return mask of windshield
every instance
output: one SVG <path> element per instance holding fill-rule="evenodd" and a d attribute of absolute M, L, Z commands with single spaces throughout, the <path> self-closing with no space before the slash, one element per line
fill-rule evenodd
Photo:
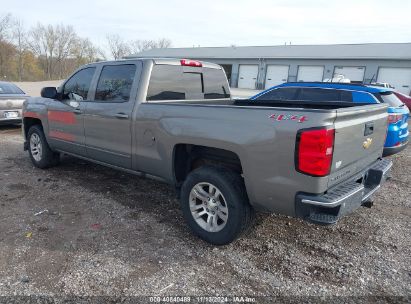
<path fill-rule="evenodd" d="M 11 83 L 0 83 L 0 94 L 24 94 L 24 92 L 19 88 L 15 85 Z"/>
<path fill-rule="evenodd" d="M 395 107 L 400 107 L 404 105 L 400 99 L 394 94 L 391 92 L 382 92 L 384 93 L 380 93 L 381 98 L 384 103 L 388 103 L 390 106 Z"/>

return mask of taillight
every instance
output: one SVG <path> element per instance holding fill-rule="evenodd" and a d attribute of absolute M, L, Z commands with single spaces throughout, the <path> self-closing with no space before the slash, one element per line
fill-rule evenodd
<path fill-rule="evenodd" d="M 297 135 L 296 158 L 296 170 L 302 173 L 314 176 L 327 176 L 330 172 L 332 161 L 335 133 L 335 129 L 323 129 L 310 129 L 300 130 Z"/>
<path fill-rule="evenodd" d="M 388 123 L 390 124 L 394 124 L 403 119 L 403 115 L 401 114 L 389 114 L 388 117 Z"/>
<path fill-rule="evenodd" d="M 184 66 L 201 67 L 202 67 L 202 63 L 198 61 L 191 60 L 185 59 L 181 59 L 183 60 L 180 60 L 181 65 Z"/>

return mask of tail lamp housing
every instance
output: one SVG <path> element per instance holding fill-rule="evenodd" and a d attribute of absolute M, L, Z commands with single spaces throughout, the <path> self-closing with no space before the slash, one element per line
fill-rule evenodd
<path fill-rule="evenodd" d="M 307 175 L 320 177 L 329 175 L 331 168 L 333 155 L 335 135 L 335 129 L 325 128 L 312 128 L 310 129 L 303 129 L 298 131 L 297 135 L 295 155 L 296 170 L 299 172 Z"/>

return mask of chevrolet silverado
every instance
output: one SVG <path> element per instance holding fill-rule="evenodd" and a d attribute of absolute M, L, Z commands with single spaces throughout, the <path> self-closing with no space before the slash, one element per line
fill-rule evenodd
<path fill-rule="evenodd" d="M 61 152 L 70 155 L 134 174 L 159 179 L 172 184 L 177 192 L 185 220 L 195 234 L 208 242 L 219 245 L 231 242 L 250 226 L 255 209 L 298 217 L 320 224 L 334 224 L 344 215 L 363 205 L 371 206 L 371 196 L 388 177 L 392 162 L 381 158 L 387 129 L 387 106 L 383 104 L 344 103 L 332 101 L 312 102 L 296 101 L 291 104 L 278 100 L 252 101 L 231 99 L 226 75 L 219 65 L 184 59 L 133 59 L 108 62 L 98 62 L 81 67 L 58 88 L 45 87 L 39 98 L 31 98 L 24 103 L 23 120 L 24 147 L 36 167 L 47 168 L 58 164 Z"/>

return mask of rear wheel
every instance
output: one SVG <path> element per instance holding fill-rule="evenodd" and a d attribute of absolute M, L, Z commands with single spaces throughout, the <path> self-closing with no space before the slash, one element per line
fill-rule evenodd
<path fill-rule="evenodd" d="M 29 152 L 30 158 L 33 164 L 37 167 L 42 169 L 57 165 L 59 161 L 59 154 L 52 151 L 49 146 L 45 137 L 42 127 L 39 125 L 34 125 L 29 129 L 27 137 L 29 142 Z"/>
<path fill-rule="evenodd" d="M 213 244 L 220 245 L 228 244 L 234 240 L 251 225 L 253 214 L 253 210 L 248 201 L 243 180 L 239 174 L 227 169 L 208 166 L 196 169 L 189 174 L 184 183 L 181 190 L 181 205 L 186 222 L 195 234 L 206 241 Z"/>

